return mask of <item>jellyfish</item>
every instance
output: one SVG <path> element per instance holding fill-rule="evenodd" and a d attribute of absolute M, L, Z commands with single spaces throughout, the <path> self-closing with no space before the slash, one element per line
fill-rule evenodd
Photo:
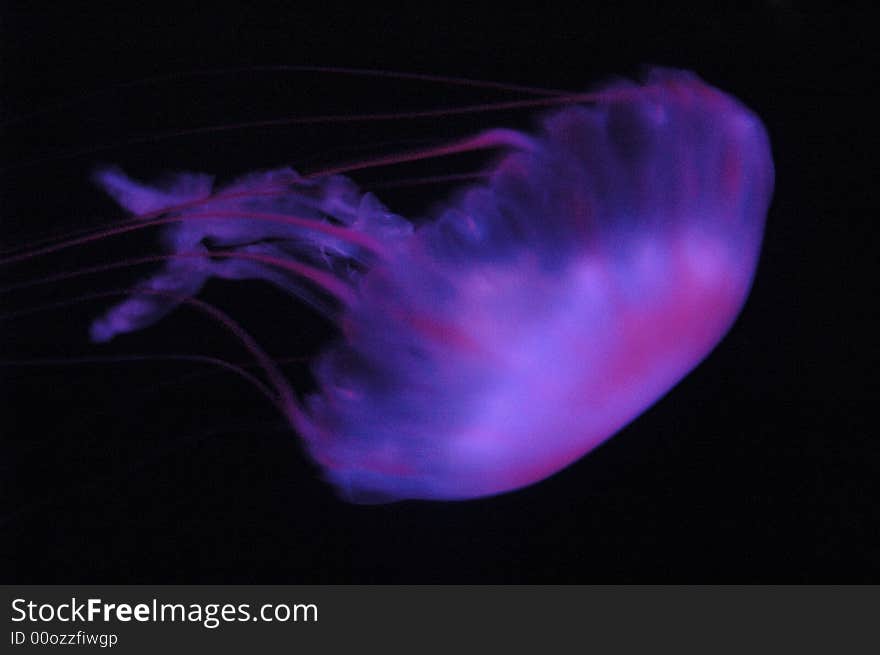
<path fill-rule="evenodd" d="M 209 174 L 180 173 L 155 186 L 132 179 L 116 167 L 101 168 L 93 178 L 134 219 L 86 240 L 152 225 L 161 226 L 164 250 L 159 268 L 93 321 L 89 336 L 98 343 L 150 326 L 184 303 L 202 309 L 235 333 L 263 369 L 268 385 L 260 384 L 339 495 L 353 502 L 387 502 L 407 499 L 463 500 L 508 492 L 543 480 L 583 457 L 640 415 L 696 367 L 725 336 L 746 300 L 757 265 L 774 176 L 768 137 L 760 119 L 740 102 L 688 72 L 654 68 L 639 81 L 618 81 L 545 113 L 533 132 L 495 128 L 446 146 L 304 175 L 291 168 L 254 172 L 216 189 Z M 338 336 L 313 362 L 316 391 L 299 398 L 276 363 L 233 318 L 197 299 L 201 288 L 211 279 L 263 281 L 314 307 L 338 326 Z M 489 148 L 498 154 L 478 181 L 467 184 L 418 221 L 399 216 L 345 175 L 353 169 Z"/>

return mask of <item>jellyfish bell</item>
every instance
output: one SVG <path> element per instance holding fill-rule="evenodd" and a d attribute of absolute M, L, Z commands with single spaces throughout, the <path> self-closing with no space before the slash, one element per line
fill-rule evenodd
<path fill-rule="evenodd" d="M 375 194 L 362 192 L 346 175 L 354 166 L 306 176 L 288 168 L 247 175 L 218 189 L 204 174 L 180 174 L 158 187 L 136 181 L 117 168 L 103 168 L 94 179 L 141 224 L 162 225 L 166 253 L 163 266 L 92 323 L 91 337 L 100 343 L 156 323 L 183 302 L 192 304 L 209 278 L 262 280 L 310 303 L 339 325 L 339 336 L 314 362 L 317 391 L 299 400 L 279 369 L 232 317 L 213 314 L 242 340 L 263 367 L 277 405 L 333 485 L 346 499 L 368 502 L 408 499 L 459 500 L 501 493 L 541 481 L 586 454 L 644 411 L 699 363 L 725 335 L 745 301 L 754 274 L 774 179 L 768 139 L 760 120 L 738 101 L 685 72 L 655 69 L 642 83 L 616 83 L 596 94 L 594 102 L 567 105 L 547 113 L 534 133 L 495 129 L 444 147 L 370 162 L 373 166 L 492 147 L 502 152 L 481 181 L 469 184 L 418 224 L 391 211 Z"/>
<path fill-rule="evenodd" d="M 487 183 L 471 187 L 403 245 L 404 253 L 381 263 L 359 285 L 358 299 L 345 319 L 354 326 L 318 366 L 322 394 L 312 399 L 310 417 L 329 439 L 309 438 L 309 445 L 337 485 L 355 494 L 378 489 L 401 497 L 466 498 L 503 492 L 541 480 L 581 457 L 645 410 L 706 356 L 728 329 L 744 303 L 755 270 L 772 183 L 772 165 L 766 136 L 760 121 L 742 105 L 687 74 L 657 70 L 642 87 L 618 86 L 621 98 L 589 107 L 569 107 L 550 114 L 529 144 L 500 160 Z M 354 389 L 355 397 L 344 398 L 338 391 Z"/>

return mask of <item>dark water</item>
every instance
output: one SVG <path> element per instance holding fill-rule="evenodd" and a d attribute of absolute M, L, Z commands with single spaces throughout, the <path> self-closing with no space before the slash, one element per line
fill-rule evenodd
<path fill-rule="evenodd" d="M 515 99 L 526 95 L 397 80 L 261 71 L 181 77 L 187 71 L 286 63 L 395 69 L 575 90 L 654 64 L 693 69 L 712 84 L 740 98 L 764 119 L 774 145 L 777 185 L 754 291 L 731 334 L 708 359 L 661 402 L 588 457 L 550 479 L 519 492 L 472 502 L 354 506 L 338 501 L 272 408 L 242 381 L 207 367 L 168 361 L 2 368 L 0 577 L 5 582 L 204 583 L 237 582 L 780 582 L 875 581 L 880 575 L 877 472 L 880 454 L 868 393 L 876 346 L 870 339 L 869 262 L 877 263 L 865 97 L 871 66 L 866 13 L 802 10 L 794 3 L 769 3 L 726 13 L 702 5 L 663 12 L 608 8 L 486 12 L 421 7 L 401 13 L 334 12 L 288 3 L 256 10 L 243 3 L 192 11 L 75 5 L 2 10 L 2 69 L 2 241 L 5 249 L 47 232 L 89 227 L 120 216 L 87 178 L 94 166 L 115 162 L 135 176 L 153 178 L 169 170 L 203 170 L 226 180 L 249 170 L 288 164 L 304 169 L 440 142 L 492 125 L 528 128 L 528 111 L 374 124 L 263 127 L 163 138 L 164 132 L 289 116 L 400 111 Z M 148 330 L 97 348 L 87 342 L 87 323 L 108 301 L 97 300 L 1 323 L 4 360 L 158 353 L 204 353 L 246 363 L 247 355 L 222 329 L 186 309 Z M 236 317 L 278 357 L 313 355 L 334 335 L 327 322 L 273 290 L 255 285 L 211 282 L 202 296 Z M 155 234 L 140 234 L 2 269 L 2 285 L 156 250 Z M 3 295 L 3 313 L 131 284 L 139 271 L 119 271 Z M 484 160 L 466 157 L 355 175 L 366 188 L 415 177 L 474 171 Z M 419 214 L 454 188 L 442 185 L 380 191 L 382 199 L 400 213 Z M 312 385 L 307 365 L 293 363 L 286 369 L 300 393 Z M 173 77 L 130 87 L 123 83 L 158 75 Z"/>

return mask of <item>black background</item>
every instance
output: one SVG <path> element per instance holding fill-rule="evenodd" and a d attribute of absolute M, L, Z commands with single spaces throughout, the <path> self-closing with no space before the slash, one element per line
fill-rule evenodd
<path fill-rule="evenodd" d="M 120 214 L 87 179 L 94 166 L 110 162 L 148 180 L 172 170 L 203 170 L 226 180 L 245 171 L 287 164 L 303 169 L 446 140 L 492 125 L 530 127 L 528 111 L 374 124 L 292 125 L 162 137 L 165 132 L 289 116 L 423 109 L 528 96 L 398 80 L 259 70 L 273 64 L 351 66 L 431 73 L 575 90 L 654 64 L 688 68 L 745 101 L 767 122 L 777 166 L 777 186 L 753 294 L 729 336 L 708 359 L 659 403 L 591 455 L 539 485 L 497 497 L 461 503 L 406 502 L 376 507 L 339 502 L 271 407 L 242 381 L 202 366 L 166 361 L 10 366 L 12 360 L 155 353 L 207 353 L 244 363 L 248 357 L 222 329 L 185 309 L 152 328 L 98 348 L 86 340 L 87 323 L 108 301 L 85 302 L 3 322 L 0 578 L 4 582 L 51 583 L 724 582 L 880 582 L 877 477 L 880 447 L 873 421 L 875 344 L 869 326 L 877 299 L 867 291 L 877 259 L 869 101 L 873 15 L 848 9 L 802 10 L 797 2 L 772 2 L 724 12 L 705 6 L 652 9 L 541 3 L 532 9 L 424 8 L 332 8 L 324 3 L 181 3 L 165 6 L 130 3 L 4 4 L 2 16 L 2 247 L 118 219 Z M 202 295 L 240 320 L 274 356 L 309 356 L 333 338 L 332 326 L 264 285 L 211 282 Z M 355 175 L 399 213 L 419 214 L 450 191 L 448 186 L 378 189 L 408 177 L 470 170 L 481 162 L 464 158 Z M 3 286 L 157 249 L 154 236 L 137 234 L 3 269 Z M 3 314 L 132 283 L 143 270 L 111 273 L 37 287 L 3 296 Z M 309 389 L 308 367 L 294 362 L 286 369 L 300 392 Z M 220 68 L 241 69 L 193 77 L 185 72 Z"/>

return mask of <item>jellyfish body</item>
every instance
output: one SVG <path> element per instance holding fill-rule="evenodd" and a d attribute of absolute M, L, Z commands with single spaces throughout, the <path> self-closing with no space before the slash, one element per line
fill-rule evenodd
<path fill-rule="evenodd" d="M 583 456 L 644 411 L 700 362 L 725 335 L 745 301 L 754 274 L 774 179 L 768 139 L 760 120 L 740 103 L 685 72 L 656 70 L 642 84 L 616 83 L 595 104 L 565 107 L 545 116 L 536 134 L 503 133 L 508 146 L 481 183 L 467 187 L 417 228 L 339 174 L 309 180 L 288 169 L 252 175 L 212 194 L 210 177 L 182 173 L 162 189 L 140 185 L 117 170 L 102 170 L 97 180 L 122 206 L 139 215 L 172 217 L 163 237 L 169 252 L 178 254 L 92 325 L 92 337 L 99 342 L 157 321 L 211 277 L 267 280 L 336 319 L 341 335 L 313 366 L 319 390 L 287 413 L 313 458 L 344 497 L 355 500 L 464 499 L 500 493 L 540 481 Z"/>

